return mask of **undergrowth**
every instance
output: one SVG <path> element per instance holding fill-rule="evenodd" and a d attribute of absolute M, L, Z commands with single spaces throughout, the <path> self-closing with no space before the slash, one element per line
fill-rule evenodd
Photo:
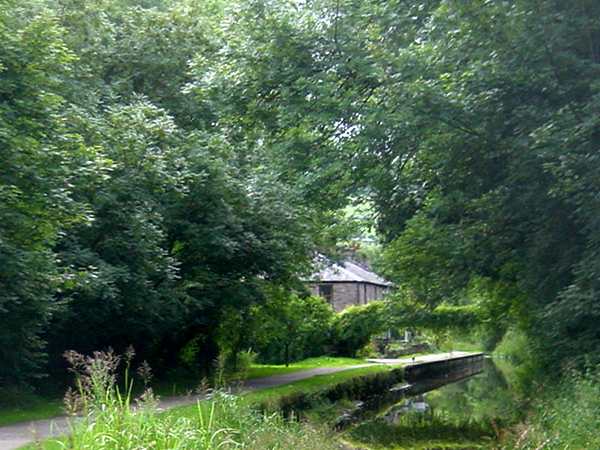
<path fill-rule="evenodd" d="M 125 390 L 120 389 L 116 382 L 116 371 L 123 359 L 110 351 L 94 353 L 90 358 L 70 351 L 67 356 L 76 376 L 76 390 L 70 390 L 65 397 L 65 405 L 72 415 L 78 414 L 82 417 L 72 421 L 69 435 L 63 438 L 38 442 L 32 447 L 43 449 L 114 450 L 129 449 L 178 450 L 239 449 L 289 449 L 326 450 L 338 448 L 326 431 L 293 419 L 284 419 L 280 413 L 259 413 L 243 402 L 236 396 L 221 390 L 208 389 L 205 393 L 207 400 L 196 405 L 195 413 L 184 417 L 161 414 L 154 393 L 148 387 L 138 399 L 132 399 L 133 382 L 129 375 L 132 354 L 125 355 Z M 150 373 L 146 365 L 139 372 L 144 376 L 147 384 Z"/>
<path fill-rule="evenodd" d="M 564 378 L 560 384 L 546 389 L 539 400 L 533 406 L 532 414 L 526 422 L 514 428 L 512 434 L 506 444 L 506 448 L 525 450 L 542 449 L 546 450 L 571 449 L 584 450 L 600 448 L 600 435 L 597 430 L 600 422 L 600 366 L 584 373 L 574 372 Z"/>

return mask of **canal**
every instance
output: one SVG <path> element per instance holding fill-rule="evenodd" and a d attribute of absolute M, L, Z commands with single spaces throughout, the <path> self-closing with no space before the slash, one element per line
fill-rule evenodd
<path fill-rule="evenodd" d="M 394 404 L 383 407 L 368 419 L 346 431 L 345 436 L 355 447 L 368 450 L 441 449 L 465 450 L 485 448 L 497 448 L 498 439 L 504 429 L 518 420 L 521 414 L 518 397 L 511 387 L 503 373 L 493 361 L 487 358 L 477 363 L 459 368 L 451 373 L 447 373 L 434 379 L 423 380 L 411 389 L 414 395 L 408 396 Z"/>

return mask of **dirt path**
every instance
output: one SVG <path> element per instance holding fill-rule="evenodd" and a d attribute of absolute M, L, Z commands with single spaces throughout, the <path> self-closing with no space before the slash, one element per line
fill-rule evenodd
<path fill-rule="evenodd" d="M 11 450 L 19 448 L 35 440 L 66 434 L 69 430 L 69 418 L 63 416 L 49 419 L 26 422 L 0 427 L 0 450 Z M 246 381 L 242 387 L 243 392 L 279 386 L 320 375 L 324 375 L 374 365 L 372 364 L 359 365 L 338 367 L 325 367 L 306 370 L 280 375 L 275 375 Z M 194 403 L 203 399 L 203 396 L 185 396 L 183 397 L 168 397 L 161 400 L 158 408 L 165 410 Z"/>

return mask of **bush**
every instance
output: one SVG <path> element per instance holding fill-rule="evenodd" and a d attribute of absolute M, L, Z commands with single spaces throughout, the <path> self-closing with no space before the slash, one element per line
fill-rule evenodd
<path fill-rule="evenodd" d="M 201 350 L 201 344 L 204 336 L 196 336 L 187 342 L 179 351 L 178 356 L 178 360 L 186 369 L 193 370 L 197 370 L 198 355 Z"/>
<path fill-rule="evenodd" d="M 297 360 L 334 353 L 338 355 L 354 357 L 358 355 L 369 356 L 375 353 L 374 349 L 367 347 L 372 337 L 386 330 L 385 312 L 386 304 L 382 302 L 374 302 L 364 305 L 350 307 L 340 313 L 336 314 L 328 303 L 322 297 L 311 297 L 301 298 L 281 290 L 270 293 L 266 302 L 253 308 L 250 316 L 253 323 L 253 337 L 249 344 L 258 351 L 260 361 L 266 363 L 285 363 Z"/>
<path fill-rule="evenodd" d="M 366 305 L 354 306 L 348 308 L 337 315 L 334 324 L 334 346 L 337 354 L 345 356 L 355 356 L 357 352 L 366 346 L 373 336 L 385 330 L 384 311 L 385 303 L 376 301 Z"/>
<path fill-rule="evenodd" d="M 359 358 L 363 359 L 372 358 L 376 358 L 380 356 L 375 345 L 373 341 L 372 340 L 363 347 L 356 352 L 356 357 Z"/>
<path fill-rule="evenodd" d="M 230 352 L 225 352 L 222 356 L 224 363 L 224 375 L 227 380 L 243 380 L 247 378 L 248 371 L 256 360 L 257 354 L 251 350 L 247 349 L 236 353 Z"/>

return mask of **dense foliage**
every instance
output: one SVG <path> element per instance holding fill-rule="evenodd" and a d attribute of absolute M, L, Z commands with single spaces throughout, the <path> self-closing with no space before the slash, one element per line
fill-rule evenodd
<path fill-rule="evenodd" d="M 311 297 L 301 298 L 296 295 L 291 295 L 279 289 L 268 296 L 265 302 L 252 308 L 250 318 L 252 330 L 245 344 L 252 346 L 253 350 L 257 351 L 263 362 L 288 364 L 293 361 L 326 354 L 331 350 L 332 340 L 332 329 L 335 315 L 332 307 L 322 297 Z"/>
<path fill-rule="evenodd" d="M 365 305 L 349 307 L 337 315 L 334 324 L 334 336 L 333 347 L 338 354 L 346 356 L 356 356 L 356 353 L 368 344 L 372 337 L 387 330 L 386 325 L 388 325 L 385 319 L 386 304 L 382 302 L 372 302 Z"/>
<path fill-rule="evenodd" d="M 331 305 L 321 297 L 301 297 L 287 293 L 280 289 L 275 292 L 271 291 L 264 302 L 252 307 L 250 315 L 235 325 L 228 321 L 224 322 L 224 327 L 230 330 L 235 329 L 236 336 L 240 332 L 245 337 L 241 341 L 240 351 L 244 345 L 257 352 L 262 362 L 281 364 L 327 354 L 352 357 L 368 345 L 372 338 L 396 326 L 405 326 L 408 320 L 414 325 L 414 314 L 404 320 L 399 319 L 400 315 L 394 311 L 393 305 L 381 301 L 349 307 L 339 313 L 335 313 Z M 229 336 L 227 342 L 239 342 Z M 397 320 L 385 320 L 393 315 Z"/>
<path fill-rule="evenodd" d="M 0 165 L 0 315 L 0 380 L 18 381 L 36 368 L 41 356 L 40 334 L 58 305 L 53 297 L 60 284 L 60 272 L 53 247 L 61 237 L 61 231 L 76 223 L 86 223 L 89 218 L 84 206 L 73 197 L 73 183 L 95 164 L 95 153 L 86 148 L 80 135 L 70 132 L 66 123 L 65 101 L 61 94 L 65 87 L 64 80 L 75 57 L 60 38 L 62 32 L 51 15 L 41 12 L 31 17 L 14 2 L 0 8 Z"/>
<path fill-rule="evenodd" d="M 274 167 L 246 162 L 247 147 L 221 127 L 214 127 L 215 115 L 187 91 L 191 58 L 214 55 L 221 4 L 201 8 L 192 2 L 84 1 L 71 0 L 17 2 L 8 0 L 0 7 L 0 214 L 0 360 L 0 384 L 24 383 L 50 370 L 62 369 L 61 352 L 71 348 L 85 352 L 110 346 L 120 350 L 131 344 L 158 370 L 177 363 L 181 352 L 192 340 L 201 346 L 196 367 L 209 367 L 217 353 L 218 325 L 232 312 L 242 315 L 263 298 L 268 286 L 299 286 L 299 277 L 308 270 L 316 240 L 325 241 L 315 233 L 326 216 L 303 201 L 299 189 L 278 179 Z"/>
<path fill-rule="evenodd" d="M 403 285 L 406 302 L 426 307 L 475 305 L 490 334 L 489 345 L 497 343 L 511 323 L 526 331 L 542 363 L 552 365 L 568 360 L 600 359 L 597 327 L 598 241 L 598 88 L 597 78 L 600 50 L 599 3 L 583 0 L 573 2 L 520 0 L 506 2 L 404 1 L 337 2 L 322 0 L 304 6 L 294 2 L 248 2 L 230 13 L 237 26 L 224 28 L 224 48 L 213 61 L 197 61 L 192 91 L 207 105 L 233 105 L 219 115 L 222 125 L 242 131 L 245 137 L 258 135 L 286 177 L 296 177 L 307 199 L 325 206 L 344 202 L 350 193 L 374 202 L 380 230 L 388 242 L 386 264 L 389 278 Z"/>
<path fill-rule="evenodd" d="M 560 1 L 344 0 L 268 0 L 195 2 L 190 0 L 0 0 L 0 383 L 22 382 L 56 367 L 65 347 L 85 351 L 111 345 L 119 349 L 131 344 L 156 367 L 172 365 L 193 342 L 205 368 L 220 348 L 235 352 L 244 347 L 247 320 L 263 313 L 279 322 L 268 325 L 273 335 L 289 330 L 280 344 L 305 356 L 308 336 L 318 336 L 328 313 L 315 303 L 305 330 L 290 329 L 300 299 L 264 300 L 273 289 L 298 289 L 314 250 L 328 247 L 344 229 L 342 208 L 350 202 L 373 204 L 379 230 L 387 245 L 382 263 L 390 279 L 401 285 L 397 324 L 412 319 L 435 328 L 484 325 L 490 346 L 500 341 L 509 325 L 525 333 L 541 364 L 556 365 L 569 361 L 600 360 L 598 291 L 600 276 L 600 158 L 598 153 L 600 44 L 599 3 L 589 0 Z M 340 348 L 363 340 L 358 318 L 349 313 L 334 324 Z"/>

